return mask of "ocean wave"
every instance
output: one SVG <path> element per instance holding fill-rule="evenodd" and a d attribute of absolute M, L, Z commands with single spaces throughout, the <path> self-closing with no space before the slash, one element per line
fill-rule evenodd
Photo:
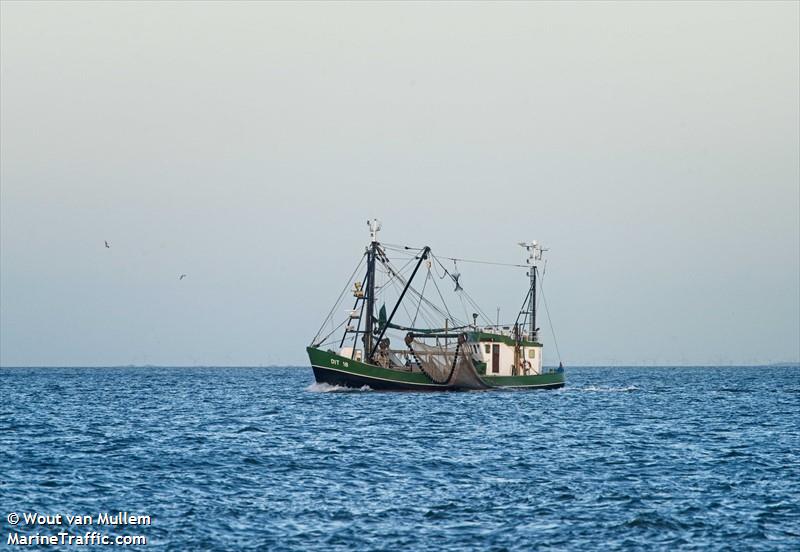
<path fill-rule="evenodd" d="M 267 431 L 257 426 L 252 425 L 248 425 L 236 431 L 237 434 L 252 432 L 261 433 L 266 433 Z"/>
<path fill-rule="evenodd" d="M 578 388 L 574 389 L 578 391 L 597 392 L 631 392 L 641 390 L 637 386 L 633 385 L 622 387 L 615 387 L 599 386 L 591 385 L 587 387 Z"/>
<path fill-rule="evenodd" d="M 309 392 L 321 393 L 342 392 L 346 393 L 372 391 L 372 389 L 367 385 L 357 388 L 336 385 L 332 385 L 325 383 L 321 383 L 315 382 L 304 389 Z"/>
<path fill-rule="evenodd" d="M 20 512 L 90 514 L 113 509 L 152 516 L 155 524 L 135 528 L 148 539 L 147 551 L 258 549 L 306 552 L 500 550 L 526 552 L 533 548 L 564 550 L 719 550 L 733 548 L 755 552 L 795 551 L 800 533 L 800 480 L 796 468 L 800 419 L 798 370 L 758 368 L 630 369 L 584 368 L 569 372 L 566 386 L 559 390 L 514 390 L 461 393 L 387 393 L 316 384 L 309 370 L 272 368 L 151 370 L 75 369 L 56 400 L 40 390 L 58 374 L 52 369 L 0 371 L 3 399 L 0 410 L 0 501 Z M 719 393 L 721 389 L 752 389 L 751 393 Z M 109 528 L 87 526 L 79 531 L 105 531 Z"/>

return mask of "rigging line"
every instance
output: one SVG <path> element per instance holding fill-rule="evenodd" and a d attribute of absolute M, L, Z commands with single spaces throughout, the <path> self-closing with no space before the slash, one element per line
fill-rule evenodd
<path fill-rule="evenodd" d="M 421 291 L 420 300 L 418 303 L 415 315 L 412 321 L 411 327 L 416 327 L 416 321 L 419 315 L 421 304 L 422 306 L 422 296 L 424 296 L 425 291 L 428 281 L 431 278 L 430 269 L 426 272 L 426 277 Z"/>
<path fill-rule="evenodd" d="M 530 298 L 531 290 L 529 289 L 526 295 L 522 305 L 518 312 L 517 317 L 515 321 L 515 325 L 518 325 L 520 321 L 520 317 L 522 314 Z M 526 324 L 528 319 L 529 314 L 526 310 L 524 318 L 523 316 L 522 324 L 523 328 Z"/>
<path fill-rule="evenodd" d="M 438 258 L 461 262 L 502 266 L 522 268 L 528 268 L 527 265 L 481 260 L 457 258 L 439 255 Z M 389 245 L 395 248 L 402 248 L 398 251 L 421 249 L 408 246 L 402 246 L 395 244 L 381 244 L 384 245 Z"/>
<path fill-rule="evenodd" d="M 491 326 L 492 322 L 491 318 L 487 315 L 485 313 L 477 303 L 468 296 L 468 297 L 473 305 L 481 316 L 483 320 L 487 325 Z"/>
<path fill-rule="evenodd" d="M 491 325 L 492 324 L 491 320 L 482 310 L 475 300 L 471 297 L 467 291 L 462 288 L 462 291 L 466 297 L 468 301 L 478 312 L 483 318 L 487 325 Z"/>
<path fill-rule="evenodd" d="M 410 319 L 411 317 L 407 307 L 406 307 L 405 303 L 401 303 L 401 305 L 408 318 Z M 399 282 L 395 281 L 394 283 L 395 285 L 395 289 L 401 292 L 402 294 L 402 289 L 403 287 Z"/>
<path fill-rule="evenodd" d="M 397 244 L 393 244 L 389 243 L 381 242 L 381 245 L 388 248 L 398 251 L 410 251 L 415 250 L 417 251 L 423 249 L 422 247 L 413 247 Z"/>
<path fill-rule="evenodd" d="M 420 312 L 420 316 L 425 324 L 429 327 L 433 328 L 441 325 L 441 319 L 446 318 L 446 314 L 438 311 L 434 313 L 432 310 L 427 308 L 428 305 L 426 304 L 424 309 Z"/>
<path fill-rule="evenodd" d="M 386 258 L 396 263 L 400 263 L 409 259 L 414 260 L 418 258 L 413 256 L 405 257 L 387 256 Z"/>
<path fill-rule="evenodd" d="M 432 309 L 425 308 L 422 313 L 422 317 L 425 321 L 429 327 L 433 328 L 437 327 L 442 326 L 442 320 L 452 318 L 447 312 L 443 312 L 439 309 L 435 311 Z M 435 279 L 431 277 L 431 281 L 435 283 Z"/>
<path fill-rule="evenodd" d="M 402 272 L 408 268 L 414 259 L 413 257 L 407 261 L 406 264 L 401 267 L 398 271 L 398 273 L 402 274 Z M 395 275 L 390 272 L 389 273 L 391 274 L 391 278 L 384 284 L 384 287 L 390 283 L 395 277 Z M 386 259 L 388 263 L 388 258 L 386 258 Z"/>
<path fill-rule="evenodd" d="M 437 276 L 440 280 L 445 278 L 445 276 L 451 276 L 452 279 L 452 277 L 446 268 L 437 257 L 432 254 L 431 255 L 431 256 L 443 270 L 445 272 L 440 276 L 438 275 L 438 271 L 435 272 L 437 272 Z"/>
<path fill-rule="evenodd" d="M 541 275 L 538 281 L 539 288 L 542 290 L 541 293 L 543 293 L 543 286 L 544 281 L 546 273 L 547 263 L 547 259 L 545 259 L 543 263 L 543 267 Z M 539 295 L 537 294 L 537 299 Z"/>
<path fill-rule="evenodd" d="M 419 297 L 431 308 L 443 316 L 447 316 L 447 314 L 440 309 L 433 303 L 420 294 L 413 286 L 409 286 L 408 290 L 414 295 Z M 398 275 L 398 280 L 403 283 L 404 286 L 407 283 L 405 279 L 402 275 Z M 391 263 L 384 263 L 388 270 L 395 270 Z"/>
<path fill-rule="evenodd" d="M 416 253 L 410 250 L 405 250 L 387 246 L 384 244 L 382 244 L 385 250 L 390 251 L 394 254 L 405 256 L 412 256 L 412 257 L 416 255 Z"/>
<path fill-rule="evenodd" d="M 455 321 L 454 322 L 458 320 L 451 314 L 443 297 L 437 283 L 435 279 L 431 280 L 433 281 L 435 287 L 444 307 L 447 314 L 450 318 L 451 320 Z"/>
<path fill-rule="evenodd" d="M 346 319 L 342 322 L 322 339 L 321 342 L 323 342 L 329 338 L 340 328 L 349 320 Z M 334 339 L 331 343 L 335 342 L 335 340 Z"/>
<path fill-rule="evenodd" d="M 444 275 L 439 278 L 443 279 L 445 275 L 450 277 L 456 285 L 456 292 L 460 291 L 469 298 L 469 296 L 460 284 L 458 279 L 451 273 L 448 270 L 441 262 L 437 256 L 430 254 L 435 259 L 444 272 Z M 463 296 L 457 293 L 458 295 L 465 313 L 466 323 L 468 323 L 470 318 L 463 300 Z M 480 311 L 480 310 L 470 298 L 470 302 Z M 449 309 L 444 305 L 449 315 Z M 484 314 L 484 318 L 489 319 Z M 454 266 L 456 262 L 454 259 Z M 438 292 L 438 285 L 437 290 Z"/>
<path fill-rule="evenodd" d="M 439 280 L 444 279 L 445 276 L 449 276 L 457 285 L 458 283 L 455 277 L 448 270 L 435 255 L 431 254 L 435 261 L 437 262 L 444 272 L 444 274 L 438 278 L 441 279 Z"/>
<path fill-rule="evenodd" d="M 418 260 L 422 249 L 414 251 L 397 250 L 390 247 L 386 247 L 386 250 L 393 252 L 392 257 L 399 258 L 410 258 Z M 386 255 L 387 259 L 390 255 Z"/>
<path fill-rule="evenodd" d="M 410 313 L 405 303 L 401 303 L 401 305 L 409 320 L 411 318 Z M 402 294 L 402 286 L 399 285 L 399 281 L 398 283 L 398 289 Z"/>
<path fill-rule="evenodd" d="M 539 285 L 541 295 L 545 308 L 551 332 L 556 350 L 560 363 L 563 363 L 558 344 L 555 331 L 551 319 L 548 306 L 544 292 L 543 287 L 541 281 Z"/>
<path fill-rule="evenodd" d="M 417 314 L 422 316 L 422 318 L 426 324 L 430 327 L 434 327 L 434 323 L 430 320 L 424 310 L 420 313 L 418 310 Z M 405 303 L 400 303 L 409 319 L 411 319 L 411 317 L 407 307 L 406 307 Z M 394 284 L 397 289 L 401 291 L 403 287 L 399 282 L 395 281 Z M 415 323 L 410 326 L 415 328 L 416 324 Z M 427 281 L 427 275 L 426 278 Z"/>
<path fill-rule="evenodd" d="M 465 319 L 468 323 L 469 319 L 469 315 L 467 312 L 466 306 L 464 305 L 463 296 L 457 292 L 459 291 L 463 291 L 463 287 L 460 286 L 458 280 L 447 269 L 435 255 L 431 255 L 434 259 L 437 262 L 444 272 L 444 274 L 438 278 L 443 280 L 445 276 L 449 276 L 453 281 L 456 285 L 456 293 L 458 296 L 465 314 Z M 446 304 L 442 298 L 443 303 L 449 314 L 449 309 L 447 309 Z M 440 297 L 441 299 L 441 293 L 439 293 Z M 437 290 L 438 292 L 438 285 Z"/>
<path fill-rule="evenodd" d="M 463 293 L 458 293 L 458 296 L 465 314 L 465 319 L 468 324 L 470 317 L 464 301 Z M 463 288 L 461 291 L 463 292 Z"/>
<path fill-rule="evenodd" d="M 479 261 L 462 259 L 436 255 L 430 252 L 430 256 L 434 259 L 444 272 L 443 276 L 436 275 L 440 280 L 447 276 L 448 276 L 455 281 L 453 276 L 440 260 L 440 258 L 451 260 L 455 262 L 459 261 L 506 266 L 511 266 L 515 267 L 526 268 L 526 265 L 502 263 L 498 263 L 486 261 Z M 465 294 L 469 302 L 479 313 L 488 325 L 492 325 L 491 319 L 485 314 L 480 307 L 462 287 L 461 291 Z M 452 316 L 447 308 L 446 304 L 443 299 L 443 304 L 448 312 L 446 313 Z M 410 249 L 407 245 L 404 249 Z M 468 315 L 466 319 L 470 319 Z M 440 296 L 441 298 L 441 292 L 439 292 Z"/>
<path fill-rule="evenodd" d="M 415 289 L 413 287 L 409 287 L 409 291 L 420 298 L 421 302 L 424 302 L 426 306 L 430 308 L 431 310 L 444 317 L 448 315 L 443 311 L 436 305 L 428 299 L 426 298 Z M 430 280 L 435 282 L 433 278 Z"/>
<path fill-rule="evenodd" d="M 407 259 L 418 260 L 420 256 L 411 254 L 412 255 L 386 255 L 386 258 L 393 261 L 398 262 L 403 261 Z"/>
<path fill-rule="evenodd" d="M 452 317 L 447 310 L 446 304 L 443 303 L 445 310 L 444 312 L 440 307 L 414 290 L 420 297 L 426 306 L 430 308 L 432 312 L 427 313 L 423 310 L 423 317 L 429 325 L 433 326 L 437 325 L 432 322 L 432 318 L 428 318 L 425 314 L 433 316 L 433 312 L 445 318 Z M 436 284 L 436 280 L 432 275 L 429 281 L 432 281 L 437 288 L 438 292 L 438 287 Z M 441 292 L 440 295 L 441 298 Z"/>
<path fill-rule="evenodd" d="M 418 260 L 420 255 L 422 254 L 422 250 L 419 251 L 415 254 L 411 255 L 409 259 L 406 264 L 410 264 L 409 263 L 414 260 Z M 391 259 L 386 255 L 381 256 L 381 260 L 391 263 L 392 259 Z"/>
<path fill-rule="evenodd" d="M 432 253 L 431 252 L 431 256 L 444 271 L 447 275 L 448 273 L 448 272 L 446 268 L 441 262 L 438 258 L 438 256 Z"/>
<path fill-rule="evenodd" d="M 406 269 L 413 259 L 410 259 L 404 266 L 399 269 L 395 268 L 388 257 L 384 257 L 381 263 L 381 267 L 390 277 L 381 291 L 384 304 L 387 300 L 391 285 L 391 291 L 397 291 L 399 286 L 400 291 L 406 283 L 402 275 L 402 271 Z M 405 305 L 401 305 L 405 308 Z"/>
<path fill-rule="evenodd" d="M 477 264 L 482 264 L 491 265 L 512 267 L 521 268 L 526 268 L 526 265 L 488 261 L 478 260 L 474 260 L 459 258 L 450 257 L 444 256 L 440 256 L 440 258 L 459 262 L 463 262 Z"/>
<path fill-rule="evenodd" d="M 425 324 L 431 327 L 435 326 L 433 320 L 426 309 L 422 309 L 423 302 L 427 302 L 424 298 L 424 291 L 427 285 L 427 281 L 433 277 L 427 272 L 423 285 L 423 289 L 422 293 L 417 293 L 419 300 L 411 326 L 411 327 L 415 327 L 420 316 Z M 411 318 L 410 314 L 406 311 L 410 320 Z"/>
<path fill-rule="evenodd" d="M 317 341 L 317 339 L 323 330 L 329 318 L 331 317 L 341 301 L 345 293 L 349 287 L 351 282 L 357 273 L 367 255 L 366 251 L 365 251 L 348 280 L 341 292 L 335 303 L 316 334 L 312 343 L 312 344 Z"/>
<path fill-rule="evenodd" d="M 462 286 L 459 286 L 468 299 L 472 306 L 476 308 L 483 317 L 485 321 L 487 321 L 489 325 L 491 325 L 491 321 L 480 308 L 477 304 L 466 291 Z M 455 281 L 455 278 L 449 272 L 445 266 L 439 261 L 438 257 L 434 257 L 439 264 L 446 273 Z M 451 259 L 455 263 L 458 259 Z M 447 257 L 441 257 L 444 258 L 449 258 Z"/>
<path fill-rule="evenodd" d="M 383 242 L 380 242 L 379 246 L 383 249 L 406 255 L 411 255 L 416 254 L 412 250 L 403 246 L 400 246 L 396 244 L 391 244 Z M 416 249 L 418 250 L 424 249 L 420 247 Z"/>

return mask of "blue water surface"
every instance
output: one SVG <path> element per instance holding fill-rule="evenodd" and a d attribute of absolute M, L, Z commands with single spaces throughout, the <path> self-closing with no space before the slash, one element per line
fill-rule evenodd
<path fill-rule="evenodd" d="M 5 548 L 9 532 L 48 534 L 49 529 L 9 525 L 8 512 L 91 514 L 124 511 L 152 516 L 152 526 L 112 528 L 111 534 L 145 534 L 148 550 L 416 550 L 765 550 L 800 550 L 800 369 L 789 367 L 699 368 L 576 368 L 567 370 L 568 386 L 559 391 L 502 391 L 451 393 L 342 392 L 314 384 L 309 368 L 0 368 L 0 531 Z"/>

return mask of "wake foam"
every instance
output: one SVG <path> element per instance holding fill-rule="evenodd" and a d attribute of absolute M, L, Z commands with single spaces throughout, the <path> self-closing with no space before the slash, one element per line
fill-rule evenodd
<path fill-rule="evenodd" d="M 304 389 L 309 392 L 321 393 L 342 392 L 346 393 L 372 391 L 372 389 L 367 385 L 357 388 L 315 382 Z"/>
<path fill-rule="evenodd" d="M 610 387 L 598 386 L 590 385 L 590 386 L 576 389 L 580 391 L 593 392 L 631 392 L 638 391 L 641 389 L 633 385 L 622 387 Z"/>

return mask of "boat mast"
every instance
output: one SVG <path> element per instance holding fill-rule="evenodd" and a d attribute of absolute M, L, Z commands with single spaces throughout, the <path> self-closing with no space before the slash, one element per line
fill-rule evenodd
<path fill-rule="evenodd" d="M 529 332 L 531 340 L 536 341 L 536 279 L 537 271 L 535 265 L 533 265 L 528 273 L 530 277 L 530 327 Z"/>
<path fill-rule="evenodd" d="M 542 260 L 542 253 L 548 250 L 544 248 L 535 240 L 528 242 L 519 242 L 519 245 L 525 248 L 528 253 L 528 257 L 526 261 L 530 268 L 527 274 L 530 279 L 529 299 L 527 313 L 529 316 L 529 339 L 532 341 L 538 341 L 538 329 L 536 325 L 536 301 L 537 269 L 537 263 Z"/>
<path fill-rule="evenodd" d="M 374 308 L 375 290 L 375 263 L 378 244 L 377 237 L 377 233 L 381 228 L 381 222 L 377 219 L 373 219 L 367 222 L 370 232 L 370 244 L 368 249 L 367 270 L 367 298 L 364 341 L 365 361 L 370 362 L 368 356 L 373 349 Z"/>

